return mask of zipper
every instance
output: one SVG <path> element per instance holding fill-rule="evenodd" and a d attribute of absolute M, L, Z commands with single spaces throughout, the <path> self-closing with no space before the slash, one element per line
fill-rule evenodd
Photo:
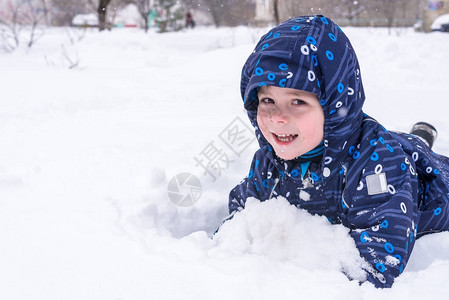
<path fill-rule="evenodd" d="M 346 178 L 347 174 L 347 166 L 343 163 L 341 163 L 341 167 L 340 174 L 342 176 L 342 180 L 343 188 L 341 192 L 340 199 L 336 200 L 338 202 L 337 205 L 338 209 L 337 216 L 336 216 L 343 225 L 346 225 L 346 212 L 349 208 L 349 206 L 344 197 L 345 197 L 345 193 L 347 184 Z"/>

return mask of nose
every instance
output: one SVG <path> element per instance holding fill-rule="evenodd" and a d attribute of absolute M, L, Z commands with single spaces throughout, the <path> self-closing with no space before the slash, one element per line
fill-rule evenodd
<path fill-rule="evenodd" d="M 277 124 L 287 124 L 289 119 L 288 112 L 276 106 L 269 110 L 269 120 L 274 123 Z"/>

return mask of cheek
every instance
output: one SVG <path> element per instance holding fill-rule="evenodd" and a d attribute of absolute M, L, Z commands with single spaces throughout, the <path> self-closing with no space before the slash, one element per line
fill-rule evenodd
<path fill-rule="evenodd" d="M 258 114 L 257 116 L 257 120 L 258 126 L 262 134 L 265 138 L 265 139 L 269 140 L 271 135 L 267 125 L 268 123 L 268 118 L 262 114 L 263 115 Z"/>
<path fill-rule="evenodd" d="M 263 132 L 266 128 L 267 119 L 265 115 L 264 117 L 264 114 L 261 114 L 258 110 L 257 117 L 257 122 L 259 127 Z"/>
<path fill-rule="evenodd" d="M 324 125 L 325 121 L 324 112 L 322 111 L 320 111 L 319 123 L 318 125 L 320 129 L 320 131 L 324 137 Z"/>
<path fill-rule="evenodd" d="M 321 141 L 324 137 L 324 115 L 322 112 L 321 114 L 317 114 L 315 117 L 315 135 L 321 139 Z"/>
<path fill-rule="evenodd" d="M 324 134 L 324 114 L 322 114 L 314 112 L 311 112 L 306 115 L 302 115 L 304 116 L 300 118 L 298 118 L 296 123 L 298 128 L 305 134 L 308 134 L 312 136 L 318 136 L 322 138 Z"/>

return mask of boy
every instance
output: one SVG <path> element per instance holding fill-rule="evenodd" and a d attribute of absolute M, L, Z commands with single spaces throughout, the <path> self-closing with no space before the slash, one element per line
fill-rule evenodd
<path fill-rule="evenodd" d="M 367 279 L 377 287 L 391 287 L 395 277 L 402 273 L 410 256 L 416 238 L 432 232 L 449 230 L 448 182 L 449 158 L 433 153 L 428 145 L 415 135 L 389 132 L 361 110 L 365 99 L 358 62 L 354 51 L 347 37 L 330 19 L 322 16 L 305 16 L 286 21 L 263 36 L 243 67 L 241 82 L 241 92 L 251 123 L 255 128 L 260 148 L 255 154 L 249 174 L 230 194 L 229 207 L 231 215 L 244 208 L 247 198 L 254 197 L 263 201 L 282 195 L 292 204 L 313 214 L 324 215 L 334 224 L 342 224 L 348 228 L 361 254 L 372 266 L 366 269 Z M 434 128 L 427 123 L 417 123 L 413 132 L 422 136 L 430 146 L 437 134 Z"/>

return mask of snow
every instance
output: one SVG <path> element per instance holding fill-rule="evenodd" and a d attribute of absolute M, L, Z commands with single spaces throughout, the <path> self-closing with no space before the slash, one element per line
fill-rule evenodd
<path fill-rule="evenodd" d="M 86 25 L 93 26 L 98 26 L 98 17 L 97 15 L 92 13 L 93 14 L 80 14 L 75 16 L 72 21 L 72 25 L 77 26 L 88 26 Z"/>
<path fill-rule="evenodd" d="M 445 15 L 441 15 L 434 20 L 430 28 L 433 30 L 441 30 L 441 27 L 444 23 L 445 24 L 449 23 L 449 14 L 443 14 Z"/>
<path fill-rule="evenodd" d="M 142 18 L 141 19 L 139 11 L 136 5 L 132 4 L 127 4 L 123 9 L 119 10 L 114 18 L 114 23 L 116 24 L 120 24 L 124 26 L 134 27 L 138 27 L 141 22 Z"/>
<path fill-rule="evenodd" d="M 160 34 L 125 28 L 100 33 L 94 30 L 48 29 L 32 50 L 20 49 L 10 54 L 0 53 L 1 104 L 0 109 L 0 267 L 0 299 L 343 299 L 402 299 L 445 298 L 449 291 L 449 233 L 434 234 L 418 240 L 408 266 L 392 289 L 378 290 L 368 283 L 362 284 L 348 280 L 341 270 L 353 278 L 362 278 L 358 268 L 361 264 L 354 243 L 343 226 L 333 226 L 321 217 L 310 215 L 291 206 L 282 197 L 263 203 L 250 199 L 246 209 L 229 222 L 212 238 L 213 234 L 227 215 L 228 192 L 246 175 L 257 144 L 253 139 L 239 155 L 231 151 L 219 136 L 236 120 L 250 126 L 243 109 L 239 93 L 239 76 L 242 65 L 264 29 L 206 27 L 177 33 Z M 415 33 L 410 29 L 396 30 L 389 36 L 387 29 L 345 28 L 358 54 L 367 97 L 365 111 L 392 130 L 408 131 L 414 122 L 422 120 L 430 122 L 440 131 L 435 151 L 449 156 L 449 129 L 447 123 L 447 34 L 436 32 L 429 34 Z M 168 182 L 182 171 L 194 174 L 201 181 L 201 196 L 195 206 L 177 207 L 168 198 Z M 212 144 L 228 160 L 214 180 L 198 163 Z M 67 57 L 79 63 L 70 70 Z"/>

